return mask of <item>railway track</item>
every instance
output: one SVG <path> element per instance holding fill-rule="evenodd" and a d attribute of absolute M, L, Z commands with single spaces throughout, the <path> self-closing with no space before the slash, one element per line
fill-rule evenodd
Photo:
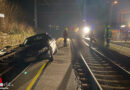
<path fill-rule="evenodd" d="M 117 64 L 107 57 L 103 55 L 103 54 L 99 52 L 95 49 L 87 47 L 89 46 L 87 45 L 80 50 L 79 56 L 81 57 L 79 61 L 78 59 L 77 61 L 74 65 L 76 76 L 77 76 L 79 81 L 80 81 L 80 88 L 83 90 L 89 89 L 94 90 L 130 90 L 130 72 L 129 72 Z M 84 76 L 84 77 L 81 76 L 85 75 Z"/>

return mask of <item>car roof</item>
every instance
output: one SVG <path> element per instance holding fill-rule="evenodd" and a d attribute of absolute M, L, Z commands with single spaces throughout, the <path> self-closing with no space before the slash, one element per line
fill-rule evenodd
<path fill-rule="evenodd" d="M 33 36 L 26 38 L 28 39 L 32 39 L 38 36 L 47 36 L 51 37 L 46 33 L 40 33 L 42 34 L 37 34 Z"/>

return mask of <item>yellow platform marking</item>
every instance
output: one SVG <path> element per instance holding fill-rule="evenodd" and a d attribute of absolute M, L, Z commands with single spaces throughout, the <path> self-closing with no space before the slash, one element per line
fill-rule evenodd
<path fill-rule="evenodd" d="M 31 90 L 31 89 L 40 75 L 43 70 L 47 64 L 48 62 L 47 61 L 45 62 L 44 63 L 36 75 L 31 82 L 26 89 L 27 90 Z"/>

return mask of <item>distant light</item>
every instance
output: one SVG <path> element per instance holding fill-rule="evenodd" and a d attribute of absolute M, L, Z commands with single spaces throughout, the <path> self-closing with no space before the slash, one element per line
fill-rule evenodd
<path fill-rule="evenodd" d="M 79 31 L 79 27 L 78 27 L 74 29 L 74 32 L 78 32 Z"/>
<path fill-rule="evenodd" d="M 130 27 L 130 24 L 128 24 L 128 27 Z"/>
<path fill-rule="evenodd" d="M 83 18 L 82 22 L 86 23 L 86 20 L 84 19 Z"/>
<path fill-rule="evenodd" d="M 114 5 L 118 4 L 118 1 L 116 0 L 113 2 L 113 6 Z"/>
<path fill-rule="evenodd" d="M 6 16 L 4 14 L 0 13 L 0 17 L 4 18 Z"/>
<path fill-rule="evenodd" d="M 122 25 L 119 27 L 123 28 L 127 26 L 126 25 Z"/>
<path fill-rule="evenodd" d="M 88 27 L 84 27 L 83 30 L 84 33 L 87 34 L 90 32 L 90 28 Z"/>

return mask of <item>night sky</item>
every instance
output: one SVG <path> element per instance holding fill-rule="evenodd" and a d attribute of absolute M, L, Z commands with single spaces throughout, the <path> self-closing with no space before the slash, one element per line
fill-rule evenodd
<path fill-rule="evenodd" d="M 48 2 L 48 4 L 42 0 L 37 0 L 38 2 L 38 19 L 39 27 L 43 28 L 44 27 L 48 26 L 50 24 L 59 24 L 64 25 L 62 24 L 70 23 L 74 23 L 74 21 L 72 22 L 71 21 L 70 19 L 72 19 L 72 15 L 74 19 L 73 20 L 77 18 L 76 15 L 78 14 L 75 8 L 75 7 L 78 8 L 75 6 L 71 6 L 71 5 L 76 2 L 72 2 L 76 0 L 55 0 L 55 2 L 52 0 L 47 0 Z M 17 4 L 21 7 L 27 12 L 28 12 L 28 13 L 32 19 L 32 23 L 33 22 L 34 10 L 34 0 L 7 0 L 10 2 Z"/>
<path fill-rule="evenodd" d="M 17 4 L 25 10 L 29 11 L 29 13 L 33 13 L 34 1 L 35 0 L 6 0 L 9 2 L 13 2 L 11 3 Z"/>
<path fill-rule="evenodd" d="M 94 22 L 97 20 L 103 22 L 106 20 L 107 20 L 107 16 L 109 13 L 110 5 L 112 0 L 109 0 L 109 3 L 108 0 L 98 0 L 98 3 L 97 0 L 46 0 L 48 1 L 47 3 L 42 0 L 37 0 L 38 2 L 38 24 L 40 28 L 48 28 L 48 25 L 52 24 L 59 25 L 67 25 L 69 24 L 78 22 L 81 19 L 87 19 L 87 21 Z M 33 22 L 34 10 L 34 0 L 7 0 L 9 1 L 18 4 L 27 12 L 28 12 L 29 16 L 31 17 L 31 21 L 29 22 Z M 115 17 L 116 17 L 116 13 L 117 13 L 119 9 L 128 8 L 130 8 L 130 0 L 117 0 L 119 1 L 119 5 L 116 7 L 112 9 L 116 11 L 113 12 L 113 18 L 112 16 L 113 22 L 116 21 L 117 21 Z"/>

